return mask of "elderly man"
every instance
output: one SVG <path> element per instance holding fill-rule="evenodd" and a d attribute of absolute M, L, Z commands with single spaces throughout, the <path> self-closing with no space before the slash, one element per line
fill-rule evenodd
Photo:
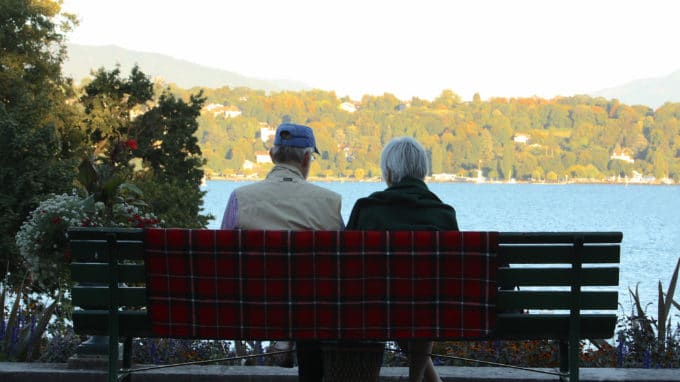
<path fill-rule="evenodd" d="M 302 230 L 341 230 L 344 226 L 341 214 L 341 195 L 306 181 L 314 153 L 318 153 L 312 129 L 303 125 L 284 123 L 277 128 L 274 145 L 269 152 L 274 165 L 265 180 L 235 189 L 230 196 L 221 225 L 222 229 Z M 322 353 L 318 343 L 309 341 L 297 342 L 298 373 L 300 381 L 321 381 L 323 377 Z"/>
<path fill-rule="evenodd" d="M 388 187 L 385 191 L 376 192 L 367 197 L 359 199 L 354 206 L 347 225 L 347 229 L 368 230 L 459 230 L 454 208 L 444 203 L 433 193 L 428 188 L 424 181 L 429 169 L 427 153 L 417 141 L 409 137 L 394 138 L 384 148 L 381 155 L 381 165 L 382 175 Z M 409 341 L 409 343 L 400 343 L 401 348 L 407 348 L 409 355 L 409 382 L 442 382 L 429 356 L 433 345 L 432 341 Z"/>

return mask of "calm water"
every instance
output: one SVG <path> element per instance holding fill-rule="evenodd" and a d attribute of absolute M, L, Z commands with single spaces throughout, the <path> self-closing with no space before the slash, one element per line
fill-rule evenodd
<path fill-rule="evenodd" d="M 628 313 L 631 306 L 628 295 L 628 288 L 634 289 L 638 282 L 643 304 L 651 303 L 647 312 L 657 318 L 656 306 L 659 279 L 666 291 L 673 269 L 680 256 L 680 189 L 674 186 L 574 185 L 502 184 L 434 183 L 428 186 L 444 201 L 456 208 L 460 230 L 537 231 L 622 231 L 623 236 L 619 299 Z M 205 210 L 215 216 L 209 227 L 218 229 L 229 193 L 246 182 L 210 181 L 206 184 Z M 384 188 L 382 183 L 339 182 L 330 183 L 316 182 L 343 195 L 343 216 L 346 222 L 354 202 L 359 198 Z"/>

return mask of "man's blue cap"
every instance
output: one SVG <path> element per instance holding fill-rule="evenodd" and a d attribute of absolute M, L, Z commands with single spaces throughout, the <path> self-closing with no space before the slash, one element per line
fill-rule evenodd
<path fill-rule="evenodd" d="M 312 129 L 310 127 L 302 125 L 287 123 L 285 123 L 278 126 L 275 137 L 274 144 L 277 145 L 289 146 L 303 148 L 312 147 L 315 153 L 320 154 L 316 147 L 315 140 Z"/>

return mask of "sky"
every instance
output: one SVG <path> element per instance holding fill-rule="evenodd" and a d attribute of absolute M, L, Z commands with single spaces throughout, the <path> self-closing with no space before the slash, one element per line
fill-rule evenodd
<path fill-rule="evenodd" d="M 680 1 L 666 0 L 294 0 L 64 0 L 63 9 L 78 16 L 80 23 L 68 36 L 68 43 L 88 45 L 115 45 L 132 50 L 157 53 L 258 78 L 295 80 L 316 88 L 335 91 L 339 97 L 348 96 L 358 100 L 363 94 L 381 95 L 389 92 L 401 99 L 416 97 L 431 100 L 447 88 L 469 101 L 476 92 L 484 99 L 492 97 L 552 97 L 581 94 L 621 85 L 636 79 L 667 76 L 680 68 L 680 21 Z"/>

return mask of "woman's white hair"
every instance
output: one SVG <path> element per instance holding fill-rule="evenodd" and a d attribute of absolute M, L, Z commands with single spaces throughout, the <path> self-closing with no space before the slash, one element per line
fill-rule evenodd
<path fill-rule="evenodd" d="M 383 149 L 381 156 L 381 169 L 384 180 L 387 180 L 388 169 L 389 171 L 391 184 L 397 184 L 407 177 L 411 177 L 423 180 L 429 171 L 429 162 L 427 154 L 423 146 L 414 139 L 410 137 L 399 137 L 391 140 Z"/>

